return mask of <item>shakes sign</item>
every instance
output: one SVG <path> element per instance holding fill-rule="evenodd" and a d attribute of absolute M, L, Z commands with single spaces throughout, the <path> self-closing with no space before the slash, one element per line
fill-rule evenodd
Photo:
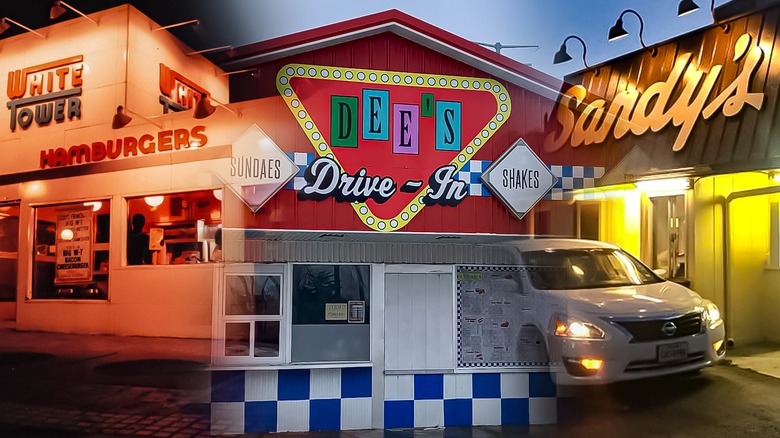
<path fill-rule="evenodd" d="M 492 79 L 293 64 L 282 67 L 277 76 L 277 88 L 315 151 L 317 156 L 304 170 L 305 183 L 298 191 L 298 199 L 319 201 L 329 199 L 350 204 L 365 225 L 377 231 L 391 231 L 403 228 L 415 215 L 428 206 L 456 206 L 468 195 L 467 183 L 457 178 L 457 174 L 488 141 L 510 116 L 511 105 L 507 89 Z"/>
<path fill-rule="evenodd" d="M 53 123 L 61 123 L 67 120 L 81 119 L 81 101 L 79 97 L 82 93 L 83 75 L 84 68 L 82 55 L 61 59 L 8 72 L 7 96 L 10 100 L 6 104 L 10 114 L 10 131 L 15 132 L 20 128 L 25 130 L 33 126 L 47 126 Z"/>
<path fill-rule="evenodd" d="M 694 127 L 700 119 L 708 119 L 719 113 L 726 117 L 737 115 L 747 107 L 761 110 L 765 95 L 752 87 L 754 75 L 766 56 L 763 50 L 748 34 L 742 34 L 729 51 L 731 65 L 715 64 L 706 69 L 698 67 L 692 53 L 685 53 L 677 57 L 666 78 L 641 89 L 625 80 L 611 99 L 600 98 L 586 101 L 588 93 L 583 85 L 574 85 L 565 92 L 559 101 L 554 117 L 559 126 L 556 132 L 549 134 L 545 142 L 545 150 L 549 152 L 555 151 L 568 144 L 572 147 L 602 143 L 611 135 L 616 141 L 630 133 L 639 137 L 649 130 L 656 132 L 670 125 L 679 129 L 672 145 L 672 151 L 679 151 L 684 148 Z M 724 67 L 730 71 L 737 69 L 736 76 L 723 74 Z"/>

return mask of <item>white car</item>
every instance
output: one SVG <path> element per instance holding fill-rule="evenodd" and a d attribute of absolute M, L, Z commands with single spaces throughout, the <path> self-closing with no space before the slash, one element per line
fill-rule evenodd
<path fill-rule="evenodd" d="M 604 242 L 569 239 L 532 239 L 512 244 L 519 252 L 522 267 L 521 274 L 528 298 L 535 303 L 534 324 L 543 333 L 550 362 L 554 366 L 557 383 L 565 385 L 599 384 L 699 370 L 722 359 L 725 354 L 725 329 L 717 306 L 686 287 L 664 279 L 620 248 Z"/>

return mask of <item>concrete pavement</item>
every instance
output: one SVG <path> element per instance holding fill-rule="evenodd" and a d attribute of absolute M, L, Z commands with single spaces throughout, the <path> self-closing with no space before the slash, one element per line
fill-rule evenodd
<path fill-rule="evenodd" d="M 0 321 L 0 437 L 207 437 L 228 425 L 210 424 L 210 377 L 208 371 L 211 340 L 83 335 L 16 331 L 13 321 Z M 758 360 L 751 360 L 749 355 L 736 355 L 732 365 L 720 365 L 704 372 L 702 377 L 693 380 L 643 382 L 585 391 L 588 402 L 581 418 L 570 424 L 515 427 L 488 426 L 439 429 L 320 432 L 274 434 L 277 438 L 393 437 L 545 437 L 589 435 L 593 431 L 632 430 L 635 425 L 622 414 L 644 415 L 664 406 L 689 406 L 684 400 L 706 390 L 713 390 L 730 383 L 732 378 L 759 380 L 773 388 L 780 384 L 777 379 L 761 380 L 734 365 L 766 372 L 768 368 L 779 368 L 780 354 L 759 352 Z M 740 403 L 752 403 L 767 397 L 754 395 Z M 746 406 L 743 416 L 749 416 L 756 409 Z M 613 424 L 612 429 L 605 427 L 605 417 Z M 634 400 L 636 393 L 652 395 Z M 699 404 L 707 403 L 713 397 L 703 397 Z M 753 388 L 753 383 L 744 383 L 744 388 Z M 722 397 L 716 397 L 715 403 L 722 403 Z M 646 423 L 655 424 L 653 417 Z M 659 411 L 666 417 L 670 412 Z"/>
<path fill-rule="evenodd" d="M 210 381 L 207 369 L 210 353 L 208 340 L 80 335 L 16 331 L 12 321 L 2 321 L 0 328 L 0 436 L 103 436 L 107 437 L 122 436 L 197 437 L 210 435 L 209 408 Z"/>

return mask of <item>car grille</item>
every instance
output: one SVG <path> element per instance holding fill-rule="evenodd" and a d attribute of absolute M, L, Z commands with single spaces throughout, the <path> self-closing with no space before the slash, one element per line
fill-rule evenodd
<path fill-rule="evenodd" d="M 703 352 L 698 352 L 689 355 L 686 360 L 669 363 L 661 363 L 656 360 L 651 360 L 633 361 L 629 363 L 625 369 L 625 372 L 633 372 L 652 371 L 665 369 L 669 369 L 697 362 L 702 362 L 705 360 L 705 356 Z"/>
<path fill-rule="evenodd" d="M 692 312 L 679 317 L 653 320 L 614 320 L 610 322 L 623 328 L 631 334 L 632 338 L 631 342 L 648 342 L 678 338 L 684 337 L 700 333 L 702 328 L 702 314 L 699 312 Z M 664 331 L 664 325 L 671 322 L 677 327 L 675 331 L 671 336 Z"/>

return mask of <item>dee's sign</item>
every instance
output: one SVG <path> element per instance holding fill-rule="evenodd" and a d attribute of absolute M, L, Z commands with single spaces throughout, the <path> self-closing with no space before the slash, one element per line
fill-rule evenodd
<path fill-rule="evenodd" d="M 493 79 L 293 64 L 282 67 L 277 76 L 277 88 L 318 156 L 304 171 L 305 184 L 298 192 L 299 199 L 319 201 L 329 199 L 350 204 L 365 225 L 377 231 L 395 231 L 407 225 L 418 212 L 429 206 L 456 206 L 468 195 L 467 183 L 457 178 L 457 174 L 490 139 L 509 117 L 511 110 L 509 94 L 503 86 Z"/>
<path fill-rule="evenodd" d="M 81 102 L 79 97 L 82 92 L 84 66 L 82 54 L 8 72 L 7 96 L 10 100 L 5 104 L 10 112 L 10 131 L 14 132 L 19 128 L 25 130 L 33 126 L 49 126 L 52 122 L 59 123 L 69 120 L 81 118 Z"/>

